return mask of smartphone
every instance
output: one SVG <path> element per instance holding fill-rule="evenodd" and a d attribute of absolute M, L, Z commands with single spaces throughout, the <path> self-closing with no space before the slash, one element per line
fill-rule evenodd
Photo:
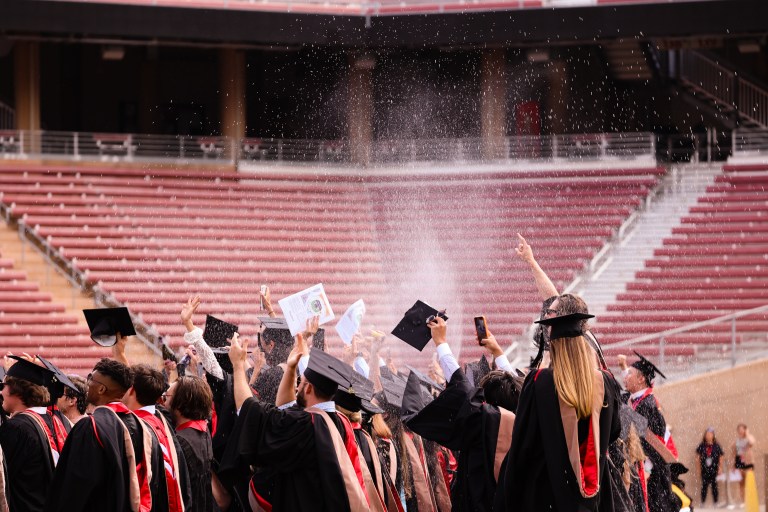
<path fill-rule="evenodd" d="M 478 343 L 482 345 L 482 340 L 487 339 L 488 335 L 487 322 L 485 316 L 479 316 L 474 318 L 474 323 L 478 341 Z"/>
<path fill-rule="evenodd" d="M 266 294 L 267 286 L 265 285 L 261 285 L 260 290 L 259 302 L 260 306 L 260 310 L 263 311 L 264 309 L 263 294 Z"/>

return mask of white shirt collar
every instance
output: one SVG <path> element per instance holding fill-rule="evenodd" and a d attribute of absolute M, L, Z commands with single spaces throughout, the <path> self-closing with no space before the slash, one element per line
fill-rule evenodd
<path fill-rule="evenodd" d="M 155 405 L 148 405 L 150 406 L 145 406 L 140 408 L 139 410 L 143 410 L 148 412 L 153 415 L 157 414 L 156 413 L 156 409 Z"/>
<path fill-rule="evenodd" d="M 634 393 L 629 396 L 634 400 L 640 398 L 649 388 L 643 388 L 643 389 Z"/>
<path fill-rule="evenodd" d="M 322 410 L 325 412 L 336 412 L 335 402 L 333 401 L 329 401 L 320 403 L 314 405 L 315 408 Z"/>
<path fill-rule="evenodd" d="M 47 408 L 45 407 L 30 407 L 29 410 L 36 413 L 40 415 L 46 415 L 47 413 Z"/>

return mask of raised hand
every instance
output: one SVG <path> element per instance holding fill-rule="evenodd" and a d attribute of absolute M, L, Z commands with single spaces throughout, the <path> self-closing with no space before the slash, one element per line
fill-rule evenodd
<path fill-rule="evenodd" d="M 489 329 L 487 332 L 488 337 L 482 340 L 480 344 L 486 348 L 494 357 L 498 357 L 503 355 L 503 351 L 496 340 Z"/>
<path fill-rule="evenodd" d="M 201 303 L 200 297 L 197 295 L 190 298 L 182 307 L 181 314 L 180 314 L 182 323 L 187 329 L 190 333 L 194 329 L 194 325 L 192 321 L 192 317 L 198 308 Z"/>
<path fill-rule="evenodd" d="M 523 236 L 519 233 L 517 233 L 518 241 L 517 247 L 515 247 L 515 251 L 520 258 L 524 261 L 530 264 L 535 261 L 532 249 Z"/>
<path fill-rule="evenodd" d="M 314 336 L 320 328 L 320 315 L 316 315 L 311 318 L 307 318 L 307 326 L 304 330 L 304 337 L 307 338 L 310 336 Z"/>
<path fill-rule="evenodd" d="M 307 348 L 306 342 L 303 335 L 300 333 L 295 336 L 295 343 L 293 349 L 289 355 L 286 363 L 289 368 L 294 369 L 298 366 L 299 359 L 309 352 Z"/>
<path fill-rule="evenodd" d="M 445 321 L 442 317 L 436 316 L 432 321 L 427 324 L 431 331 L 433 342 L 434 340 L 435 345 L 439 345 L 447 342 L 447 326 Z"/>
<path fill-rule="evenodd" d="M 228 354 L 230 360 L 234 366 L 244 367 L 247 356 L 247 349 L 249 341 L 246 337 L 243 340 L 241 344 L 238 333 L 234 333 L 232 338 L 230 341 L 230 346 Z"/>

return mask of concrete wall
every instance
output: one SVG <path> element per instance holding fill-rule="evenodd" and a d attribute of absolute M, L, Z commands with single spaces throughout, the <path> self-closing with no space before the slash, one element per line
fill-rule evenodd
<path fill-rule="evenodd" d="M 667 423 L 671 426 L 675 442 L 679 451 L 680 459 L 691 471 L 682 478 L 686 482 L 688 491 L 698 504 L 700 493 L 700 472 L 695 450 L 708 426 L 714 427 L 717 439 L 726 453 L 728 464 L 732 466 L 731 447 L 736 437 L 736 426 L 742 422 L 747 424 L 750 432 L 756 437 L 755 457 L 756 477 L 761 503 L 765 503 L 766 479 L 765 455 L 768 445 L 768 358 L 728 369 L 699 376 L 688 380 L 659 386 L 656 391 Z M 736 501 L 741 502 L 735 483 L 733 490 Z M 720 493 L 724 496 L 724 485 L 720 484 Z"/>

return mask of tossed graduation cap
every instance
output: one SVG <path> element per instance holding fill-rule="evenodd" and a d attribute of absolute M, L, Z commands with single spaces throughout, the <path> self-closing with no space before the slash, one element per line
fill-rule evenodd
<path fill-rule="evenodd" d="M 52 380 L 53 386 L 49 386 L 52 388 L 60 388 L 60 394 L 56 393 L 51 389 L 51 395 L 57 394 L 60 396 L 63 394 L 63 388 L 67 387 L 74 391 L 77 395 L 81 393 L 75 384 L 70 380 L 66 374 L 62 371 L 53 363 L 40 356 L 36 357 L 42 362 L 44 366 L 54 374 Z"/>
<path fill-rule="evenodd" d="M 239 329 L 237 325 L 226 322 L 211 315 L 206 315 L 206 322 L 203 334 L 203 338 L 210 347 L 215 348 L 224 347 L 229 345 L 228 342 Z"/>
<path fill-rule="evenodd" d="M 449 320 L 444 311 L 439 311 L 423 302 L 419 299 L 405 314 L 403 318 L 397 325 L 392 332 L 392 334 L 416 349 L 422 351 L 432 337 L 430 328 L 426 324 L 438 315 L 445 320 Z"/>
<path fill-rule="evenodd" d="M 353 376 L 354 371 L 351 366 L 323 351 L 313 347 L 310 352 L 308 365 L 302 376 L 320 391 L 326 395 L 332 396 L 339 389 L 349 390 L 352 388 Z"/>
<path fill-rule="evenodd" d="M 438 391 L 444 390 L 444 386 L 439 384 L 427 375 L 414 368 L 409 365 L 405 365 L 407 369 L 418 378 L 422 385 L 433 388 Z"/>
<path fill-rule="evenodd" d="M 6 371 L 6 377 L 12 377 L 32 383 L 41 386 L 47 386 L 52 382 L 54 375 L 52 371 L 45 367 L 32 363 L 21 357 L 17 356 L 10 356 L 8 357 L 17 361 Z"/>
<path fill-rule="evenodd" d="M 469 381 L 476 387 L 479 387 L 480 382 L 491 370 L 490 365 L 484 353 L 478 361 L 467 363 L 465 366 L 465 375 Z"/>
<path fill-rule="evenodd" d="M 582 313 L 573 313 L 571 314 L 539 320 L 535 323 L 547 326 L 551 326 L 551 331 L 548 338 L 551 340 L 581 336 L 584 334 L 584 320 L 594 318 L 594 315 Z"/>
<path fill-rule="evenodd" d="M 374 386 L 373 382 L 356 372 L 352 373 L 352 384 L 350 389 L 339 388 L 334 396 L 334 400 L 338 406 L 353 412 L 362 410 L 370 414 L 380 414 L 384 411 L 371 402 L 374 394 Z"/>
<path fill-rule="evenodd" d="M 89 328 L 92 340 L 100 346 L 110 347 L 116 344 L 117 340 L 116 334 L 120 333 L 122 337 L 135 335 L 136 333 L 127 307 L 117 307 L 115 308 L 107 308 L 87 309 L 83 310 L 84 315 Z"/>
<path fill-rule="evenodd" d="M 643 374 L 646 378 L 649 385 L 655 379 L 655 375 L 658 373 L 662 378 L 666 379 L 666 376 L 652 363 L 646 358 L 636 351 L 632 350 L 639 359 L 638 361 L 634 362 L 631 366 L 635 368 Z"/>

